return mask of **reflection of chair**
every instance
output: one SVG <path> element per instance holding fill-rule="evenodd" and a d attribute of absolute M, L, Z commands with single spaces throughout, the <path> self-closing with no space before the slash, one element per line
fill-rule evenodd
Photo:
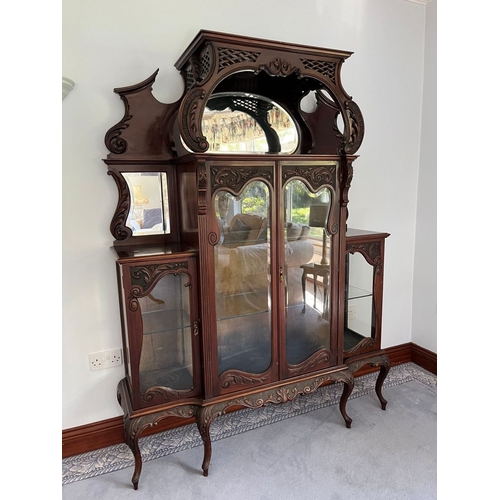
<path fill-rule="evenodd" d="M 306 309 L 306 285 L 307 275 L 313 275 L 313 292 L 314 302 L 313 307 L 316 308 L 316 301 L 318 277 L 322 277 L 323 293 L 323 317 L 328 313 L 329 293 L 329 283 L 330 269 L 329 265 L 326 265 L 311 263 L 299 266 L 303 270 L 302 281 L 303 305 L 302 313 L 305 313 Z"/>
<path fill-rule="evenodd" d="M 228 230 L 228 232 L 224 237 L 223 245 L 233 248 L 244 245 L 246 246 L 265 242 L 267 235 L 267 218 L 254 214 L 243 214 L 239 213 L 234 216 L 231 221 Z"/>

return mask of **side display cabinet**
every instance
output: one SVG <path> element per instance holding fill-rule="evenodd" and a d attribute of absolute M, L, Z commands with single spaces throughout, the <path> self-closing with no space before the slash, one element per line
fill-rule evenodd
<path fill-rule="evenodd" d="M 346 235 L 345 278 L 344 343 L 343 350 L 344 360 L 354 374 L 364 366 L 380 367 L 380 373 L 376 383 L 376 391 L 384 410 L 386 407 L 386 401 L 382 396 L 381 389 L 390 367 L 390 362 L 387 356 L 381 349 L 382 313 L 384 266 L 384 253 L 385 241 L 389 234 L 348 228 Z"/>

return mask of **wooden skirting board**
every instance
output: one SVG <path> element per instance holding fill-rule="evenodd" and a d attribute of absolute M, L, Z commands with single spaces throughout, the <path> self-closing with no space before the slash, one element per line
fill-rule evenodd
<path fill-rule="evenodd" d="M 105 420 L 69 429 L 62 430 L 62 454 L 63 458 L 126 442 L 125 441 L 122 417 L 116 417 Z M 411 343 L 407 343 L 384 349 L 390 360 L 392 366 L 408 362 L 412 362 L 437 375 L 437 354 Z M 163 420 L 154 428 L 144 432 L 144 436 L 164 431 L 195 422 L 194 418 L 190 419 L 183 419 L 176 417 L 170 417 Z M 366 365 L 356 373 L 356 377 L 379 370 Z"/>

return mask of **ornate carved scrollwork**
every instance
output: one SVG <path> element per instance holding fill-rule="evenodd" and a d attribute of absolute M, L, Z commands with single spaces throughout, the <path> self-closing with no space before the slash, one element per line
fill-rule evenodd
<path fill-rule="evenodd" d="M 151 87 L 155 80 L 159 70 L 156 70 L 149 78 L 135 85 L 127 87 L 114 89 L 115 93 L 119 94 L 124 104 L 125 110 L 124 116 L 120 122 L 108 130 L 105 136 L 105 145 L 111 153 L 118 154 L 124 154 L 127 150 L 127 143 L 121 136 L 122 132 L 129 127 L 128 121 L 132 120 L 132 115 L 130 112 L 130 104 L 127 96 L 144 90 Z"/>
<path fill-rule="evenodd" d="M 277 57 L 268 63 L 259 65 L 259 70 L 267 72 L 269 75 L 274 76 L 286 77 L 295 72 L 300 76 L 300 69 L 293 65 L 288 61 L 279 57 Z"/>
<path fill-rule="evenodd" d="M 291 177 L 300 177 L 306 180 L 314 191 L 319 190 L 323 185 L 327 185 L 335 187 L 336 181 L 336 165 L 323 165 L 325 166 L 313 167 L 315 168 L 295 166 L 289 167 L 284 167 L 282 175 L 282 180 L 283 186 Z"/>
<path fill-rule="evenodd" d="M 346 133 L 348 130 L 348 136 L 346 136 L 346 143 L 344 147 L 344 152 L 347 154 L 353 154 L 360 148 L 364 135 L 364 120 L 359 106 L 353 100 L 347 100 L 345 103 L 345 108 L 347 113 L 348 125 L 346 128 Z"/>
<path fill-rule="evenodd" d="M 330 362 L 333 356 L 333 352 L 327 349 L 322 349 L 311 356 L 307 361 L 296 368 L 292 366 L 289 368 L 289 372 L 290 376 L 298 375 L 301 373 L 307 372 L 317 366 L 323 364 L 327 366 Z"/>
<path fill-rule="evenodd" d="M 122 154 L 126 152 L 127 148 L 127 143 L 121 136 L 122 132 L 130 125 L 126 122 L 130 120 L 132 116 L 128 114 L 128 103 L 125 103 L 127 110 L 123 119 L 117 124 L 110 129 L 108 131 L 105 136 L 105 144 L 108 149 L 111 153 L 118 154 Z"/>
<path fill-rule="evenodd" d="M 220 383 L 222 388 L 227 389 L 232 385 L 245 384 L 261 384 L 266 382 L 270 380 L 271 375 L 270 371 L 260 375 L 254 375 L 244 372 L 237 370 L 230 370 L 223 373 L 220 377 Z"/>
<path fill-rule="evenodd" d="M 111 222 L 110 227 L 111 234 L 113 235 L 116 240 L 123 240 L 131 236 L 132 236 L 132 230 L 125 225 L 130 206 L 130 201 L 129 190 L 126 182 L 123 177 L 115 172 L 110 170 L 107 174 L 112 176 L 117 186 L 119 194 L 119 198 L 116 210 Z"/>
<path fill-rule="evenodd" d="M 210 435 L 210 425 L 215 417 L 223 415 L 231 408 L 237 406 L 243 406 L 249 408 L 258 408 L 271 404 L 279 404 L 292 401 L 301 395 L 311 394 L 324 384 L 331 382 L 344 382 L 344 390 L 340 402 L 340 410 L 347 427 L 350 427 L 352 420 L 346 413 L 346 404 L 354 385 L 354 379 L 350 369 L 346 368 L 307 379 L 279 387 L 262 391 L 199 408 L 196 415 L 196 420 L 204 445 L 204 457 L 202 467 L 204 476 L 207 476 L 211 458 L 212 450 Z"/>
<path fill-rule="evenodd" d="M 211 185 L 213 191 L 220 188 L 224 188 L 232 190 L 234 192 L 240 192 L 243 187 L 250 179 L 259 178 L 265 179 L 267 182 L 272 183 L 273 174 L 271 167 L 247 168 L 211 167 Z"/>
<path fill-rule="evenodd" d="M 365 258 L 369 264 L 375 267 L 375 274 L 380 275 L 383 271 L 383 265 L 382 261 L 381 252 L 380 242 L 367 242 L 365 243 L 358 243 L 360 244 L 352 243 L 347 245 L 346 250 L 350 253 L 356 252 L 360 252 Z"/>
<path fill-rule="evenodd" d="M 181 399 L 190 393 L 193 389 L 192 387 L 186 390 L 176 390 L 166 387 L 155 386 L 148 389 L 142 394 L 142 397 L 145 402 L 151 402 L 154 398 L 158 396 L 166 400 L 172 400 Z M 194 414 L 190 414 L 188 416 L 194 416 Z"/>
<path fill-rule="evenodd" d="M 347 207 L 349 201 L 348 194 L 351 184 L 353 176 L 353 170 L 352 161 L 345 161 L 344 159 L 341 171 L 341 182 L 343 186 L 342 195 L 342 207 Z"/>
<path fill-rule="evenodd" d="M 191 418 L 195 416 L 198 406 L 189 404 L 172 408 L 131 419 L 127 413 L 124 417 L 124 423 L 125 439 L 134 456 L 135 466 L 132 481 L 134 489 L 138 490 L 138 484 L 142 468 L 142 457 L 138 443 L 139 437 L 146 429 L 157 425 L 160 421 L 169 416 L 173 416 L 183 418 Z"/>
<path fill-rule="evenodd" d="M 190 275 L 187 271 L 187 262 L 173 262 L 171 263 L 156 264 L 141 266 L 136 266 L 131 268 L 131 283 L 135 285 L 133 295 L 137 297 L 146 294 L 152 287 L 160 276 L 166 273 L 172 273 L 176 275 L 180 272 L 184 272 L 189 276 L 189 281 L 184 286 L 190 287 L 191 285 Z"/>
<path fill-rule="evenodd" d="M 182 134 L 188 148 L 196 152 L 203 152 L 207 150 L 209 146 L 206 137 L 201 134 L 201 130 L 198 129 L 198 122 L 201 121 L 201 117 L 203 113 L 202 104 L 206 94 L 204 90 L 200 89 L 194 89 L 186 96 L 185 101 L 182 107 L 181 126 Z"/>
<path fill-rule="evenodd" d="M 365 338 L 359 342 L 356 346 L 351 349 L 347 351 L 349 355 L 353 355 L 364 350 L 372 347 L 376 345 L 376 340 L 370 337 L 366 338 Z"/>
<path fill-rule="evenodd" d="M 383 366 L 389 369 L 390 365 L 390 360 L 386 354 L 379 354 L 371 356 L 365 358 L 359 359 L 352 361 L 347 361 L 348 366 L 351 373 L 355 373 L 362 367 L 368 364 L 373 367 Z"/>

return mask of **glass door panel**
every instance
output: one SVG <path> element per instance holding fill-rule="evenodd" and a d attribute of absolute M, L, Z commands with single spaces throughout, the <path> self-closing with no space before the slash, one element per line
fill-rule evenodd
<path fill-rule="evenodd" d="M 214 251 L 215 267 L 216 309 L 219 374 L 228 370 L 237 370 L 255 374 L 265 372 L 270 367 L 272 350 L 271 334 L 270 243 L 269 235 L 270 219 L 270 195 L 269 188 L 263 181 L 253 181 L 246 186 L 240 195 L 236 196 L 227 191 L 219 191 L 213 201 L 220 228 L 220 240 Z"/>
<path fill-rule="evenodd" d="M 346 273 L 346 303 L 344 337 L 344 350 L 347 351 L 354 348 L 361 341 L 366 338 L 371 338 L 374 332 L 373 303 L 373 276 L 374 268 L 365 259 L 361 253 L 356 252 L 352 254 L 347 254 Z"/>
<path fill-rule="evenodd" d="M 284 226 L 286 291 L 286 348 L 287 362 L 292 365 L 300 364 L 320 349 L 330 349 L 330 325 L 331 321 L 330 294 L 330 240 L 325 231 L 331 200 L 330 190 L 324 188 L 314 194 L 302 180 L 294 179 L 286 184 L 284 194 L 285 219 Z"/>
<path fill-rule="evenodd" d="M 139 370 L 141 392 L 145 392 L 149 387 L 160 386 L 178 390 L 186 390 L 193 387 L 193 377 L 190 305 L 190 287 L 188 287 L 189 277 L 184 273 L 175 274 L 167 274 L 162 277 L 148 295 L 138 299 L 141 311 L 143 330 L 143 340 Z"/>

